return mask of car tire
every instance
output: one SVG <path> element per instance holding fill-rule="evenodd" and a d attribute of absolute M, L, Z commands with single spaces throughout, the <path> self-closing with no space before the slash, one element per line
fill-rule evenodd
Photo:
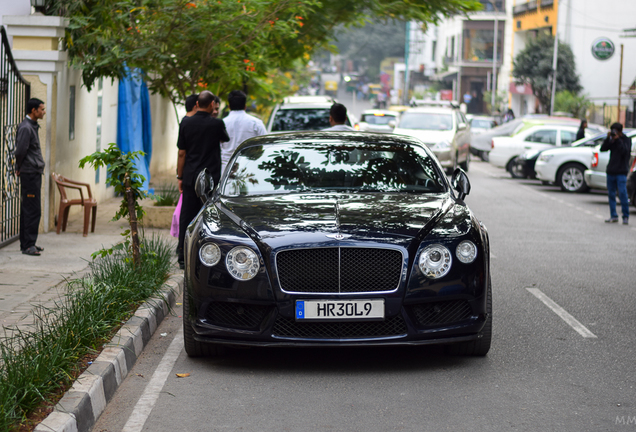
<path fill-rule="evenodd" d="M 492 339 L 492 284 L 489 276 L 487 292 L 487 302 L 486 306 L 487 316 L 484 326 L 479 334 L 477 339 L 471 341 L 458 343 L 447 345 L 446 350 L 447 354 L 458 356 L 486 356 L 491 347 Z"/>
<path fill-rule="evenodd" d="M 584 175 L 585 167 L 577 163 L 568 163 L 559 169 L 556 182 L 564 192 L 577 193 L 587 192 L 589 188 L 585 182 Z"/>
<path fill-rule="evenodd" d="M 189 302 L 186 284 L 184 284 L 183 303 L 183 314 L 184 347 L 188 357 L 216 357 L 224 355 L 226 352 L 226 348 L 220 345 L 211 343 L 204 343 L 194 340 L 194 330 L 192 329 L 192 325 L 189 319 Z"/>
<path fill-rule="evenodd" d="M 523 168 L 519 163 L 518 165 L 518 157 L 514 157 L 508 164 L 507 169 L 513 178 L 517 179 L 521 179 L 526 178 L 525 170 Z"/>
<path fill-rule="evenodd" d="M 460 167 L 466 172 L 468 172 L 469 168 L 470 158 L 471 157 L 470 154 L 467 154 L 465 162 L 459 164 Z"/>
<path fill-rule="evenodd" d="M 479 155 L 482 160 L 482 161 L 487 162 L 489 161 L 489 152 L 484 151 L 480 151 L 480 153 Z"/>

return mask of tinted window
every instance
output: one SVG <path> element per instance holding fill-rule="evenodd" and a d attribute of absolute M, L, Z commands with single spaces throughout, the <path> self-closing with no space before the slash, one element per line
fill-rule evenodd
<path fill-rule="evenodd" d="M 276 112 L 272 128 L 272 131 L 291 131 L 314 130 L 319 130 L 331 127 L 329 120 L 329 108 L 306 108 L 304 109 L 281 109 Z M 350 124 L 347 120 L 346 124 Z"/>
<path fill-rule="evenodd" d="M 436 130 L 451 130 L 453 125 L 451 114 L 423 113 L 414 113 L 404 112 L 401 117 L 399 127 L 407 129 Z"/>
<path fill-rule="evenodd" d="M 387 125 L 391 120 L 395 120 L 395 117 L 393 116 L 381 114 L 363 114 L 361 121 L 369 124 L 378 125 Z"/>
<path fill-rule="evenodd" d="M 557 130 L 538 130 L 526 137 L 525 141 L 532 142 L 548 144 L 556 145 L 556 136 Z"/>
<path fill-rule="evenodd" d="M 428 193 L 445 191 L 444 183 L 435 167 L 435 163 L 422 148 L 407 146 L 385 145 L 355 143 L 351 144 L 345 142 L 336 145 L 284 144 L 244 148 L 237 156 L 222 191 L 225 196 L 253 195 L 290 192 L 310 192 L 318 190 L 328 190 L 356 192 L 360 191 Z"/>

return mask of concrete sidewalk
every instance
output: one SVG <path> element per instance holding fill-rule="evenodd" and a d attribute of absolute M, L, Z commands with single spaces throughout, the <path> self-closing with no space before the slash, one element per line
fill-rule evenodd
<path fill-rule="evenodd" d="M 65 285 L 65 280 L 80 277 L 86 271 L 91 260 L 91 254 L 103 248 L 107 248 L 123 240 L 121 233 L 127 228 L 127 220 L 111 221 L 121 202 L 121 198 L 117 197 L 98 203 L 96 228 L 94 233 L 89 232 L 87 237 L 82 237 L 83 221 L 83 212 L 70 216 L 66 232 L 57 235 L 55 231 L 43 234 L 39 234 L 37 244 L 45 249 L 39 257 L 25 255 L 21 253 L 18 241 L 0 249 L 0 325 L 7 327 L 17 326 L 26 330 L 32 323 L 32 309 L 39 304 L 50 305 L 59 297 L 61 290 Z M 173 242 L 176 248 L 176 239 L 170 236 L 168 229 L 146 229 L 144 235 L 149 236 L 155 233 Z"/>

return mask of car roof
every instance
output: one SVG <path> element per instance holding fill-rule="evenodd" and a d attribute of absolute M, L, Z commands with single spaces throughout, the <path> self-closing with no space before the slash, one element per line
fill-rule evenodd
<path fill-rule="evenodd" d="M 301 109 L 330 109 L 333 104 L 331 103 L 292 103 L 288 104 L 282 104 L 279 108 L 280 110 Z"/>
<path fill-rule="evenodd" d="M 379 114 L 393 116 L 399 116 L 399 112 L 395 111 L 388 110 L 370 109 L 369 110 L 365 110 L 361 113 L 362 115 L 367 114 Z"/>
<path fill-rule="evenodd" d="M 404 112 L 407 113 L 441 113 L 448 114 L 452 113 L 455 109 L 449 106 L 450 107 L 435 106 L 437 107 L 429 106 L 426 107 L 418 107 L 410 108 Z"/>
<path fill-rule="evenodd" d="M 284 104 L 296 104 L 317 103 L 328 103 L 332 104 L 337 101 L 330 96 L 322 95 L 304 95 L 302 96 L 289 96 L 284 99 Z"/>

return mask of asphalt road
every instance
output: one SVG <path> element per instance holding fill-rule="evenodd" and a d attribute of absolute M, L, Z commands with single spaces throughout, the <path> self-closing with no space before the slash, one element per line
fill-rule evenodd
<path fill-rule="evenodd" d="M 486 358 L 447 357 L 439 347 L 375 349 L 244 349 L 221 359 L 189 359 L 181 348 L 180 306 L 176 316 L 166 319 L 93 431 L 360 431 L 636 431 L 636 334 L 636 264 L 636 209 L 632 208 L 632 225 L 604 224 L 609 212 L 605 195 L 601 192 L 579 195 L 566 194 L 533 181 L 514 180 L 498 168 L 473 160 L 469 173 L 473 189 L 466 202 L 488 228 L 491 236 L 494 304 L 494 336 L 492 350 Z M 138 401 L 151 381 L 159 389 Z M 124 428 L 136 421 L 141 426 Z M 180 379 L 176 373 L 190 374 Z"/>

